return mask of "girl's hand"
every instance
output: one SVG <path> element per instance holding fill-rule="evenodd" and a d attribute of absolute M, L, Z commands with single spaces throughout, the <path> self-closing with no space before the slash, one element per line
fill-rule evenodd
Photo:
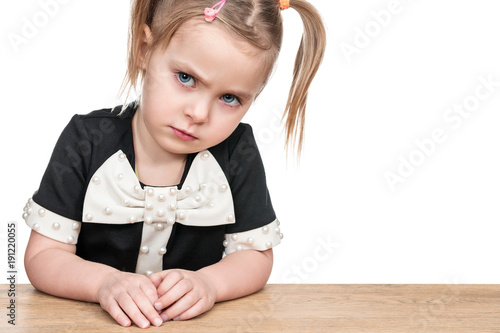
<path fill-rule="evenodd" d="M 153 304 L 158 298 L 156 288 L 151 281 L 145 276 L 136 274 L 117 271 L 107 275 L 100 287 L 98 291 L 98 300 L 102 308 L 106 311 L 121 325 L 126 327 L 131 325 L 131 320 L 138 326 L 142 328 L 148 328 L 151 322 L 156 326 L 160 326 L 164 323 L 158 312 L 154 309 Z"/>
<path fill-rule="evenodd" d="M 154 304 L 155 308 L 159 311 L 166 309 L 161 315 L 164 321 L 171 320 L 186 320 L 197 316 L 211 309 L 216 301 L 216 289 L 206 275 L 200 272 L 177 269 L 161 271 L 151 275 L 150 278 L 157 290 L 159 298 Z"/>

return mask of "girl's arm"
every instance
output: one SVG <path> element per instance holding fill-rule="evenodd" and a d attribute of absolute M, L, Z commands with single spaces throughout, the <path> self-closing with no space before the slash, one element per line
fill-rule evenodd
<path fill-rule="evenodd" d="M 251 294 L 263 288 L 267 282 L 272 270 L 273 262 L 273 251 L 270 249 L 265 251 L 249 250 L 234 252 L 227 256 L 218 263 L 204 268 L 199 271 L 207 276 L 213 283 L 217 291 L 217 302 L 233 299 Z"/>
<path fill-rule="evenodd" d="M 157 300 L 156 288 L 147 277 L 136 274 L 121 272 L 109 266 L 84 260 L 76 255 L 76 246 L 59 242 L 32 231 L 25 254 L 25 268 L 30 281 L 35 288 L 46 293 L 61 297 L 99 303 L 122 327 L 131 325 L 130 319 L 140 327 L 144 328 L 149 326 L 150 322 L 158 326 L 162 325 L 162 320 L 152 304 Z"/>
<path fill-rule="evenodd" d="M 273 253 L 270 249 L 265 251 L 247 250 L 234 252 L 223 258 L 220 262 L 203 268 L 195 272 L 184 270 L 167 270 L 151 275 L 150 278 L 158 289 L 158 293 L 161 297 L 154 303 L 157 310 L 167 309 L 161 315 L 164 320 L 183 320 L 192 318 L 211 309 L 215 303 L 248 295 L 261 289 L 266 283 L 270 275 L 273 263 Z"/>

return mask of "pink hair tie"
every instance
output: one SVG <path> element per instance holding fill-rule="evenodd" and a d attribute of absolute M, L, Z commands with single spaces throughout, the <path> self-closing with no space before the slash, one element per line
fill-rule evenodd
<path fill-rule="evenodd" d="M 226 2 L 226 0 L 222 0 L 210 8 L 206 7 L 204 12 L 205 16 L 205 20 L 208 22 L 213 22 L 215 18 L 222 8 Z M 217 8 L 215 7 L 220 6 Z"/>

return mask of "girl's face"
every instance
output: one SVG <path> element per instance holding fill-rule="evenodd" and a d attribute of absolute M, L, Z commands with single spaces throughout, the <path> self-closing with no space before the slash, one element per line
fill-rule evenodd
<path fill-rule="evenodd" d="M 168 153 L 183 154 L 201 151 L 220 143 L 232 133 L 251 105 L 266 79 L 263 71 L 265 58 L 260 50 L 249 44 L 235 38 L 218 22 L 209 23 L 199 20 L 190 20 L 181 26 L 172 38 L 166 49 L 159 48 L 153 51 L 144 67 L 145 73 L 141 104 L 137 112 L 138 124 L 147 130 L 140 132 L 145 141 Z M 141 52 L 150 45 L 145 43 Z"/>

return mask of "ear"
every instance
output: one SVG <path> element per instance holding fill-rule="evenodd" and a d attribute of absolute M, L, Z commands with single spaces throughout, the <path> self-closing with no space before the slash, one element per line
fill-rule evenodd
<path fill-rule="evenodd" d="M 137 61 L 136 66 L 144 71 L 146 68 L 148 55 L 151 50 L 152 44 L 153 39 L 151 30 L 147 24 L 142 24 L 140 30 L 139 36 L 136 47 L 137 53 L 137 58 L 136 56 Z"/>

